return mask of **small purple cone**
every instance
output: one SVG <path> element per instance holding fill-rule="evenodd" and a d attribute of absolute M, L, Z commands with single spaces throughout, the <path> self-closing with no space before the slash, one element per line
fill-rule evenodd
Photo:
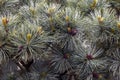
<path fill-rule="evenodd" d="M 90 54 L 87 54 L 86 57 L 88 60 L 92 60 L 93 58 L 94 57 Z"/>
<path fill-rule="evenodd" d="M 94 72 L 92 73 L 93 77 L 94 78 L 98 79 L 99 78 L 99 74 Z"/>
<path fill-rule="evenodd" d="M 71 36 L 75 36 L 76 35 L 78 31 L 76 29 L 72 29 L 69 31 L 68 32 Z"/>
<path fill-rule="evenodd" d="M 75 36 L 76 35 L 78 31 L 76 29 L 72 29 L 70 33 L 70 35 Z"/>
<path fill-rule="evenodd" d="M 71 56 L 68 54 L 64 54 L 63 58 L 64 57 L 66 59 L 67 59 Z"/>
<path fill-rule="evenodd" d="M 25 46 L 19 46 L 18 49 L 18 53 L 21 52 L 24 47 Z"/>

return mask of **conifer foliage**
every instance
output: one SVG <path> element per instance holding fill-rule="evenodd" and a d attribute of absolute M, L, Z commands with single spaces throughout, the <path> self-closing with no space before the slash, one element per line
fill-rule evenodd
<path fill-rule="evenodd" d="M 120 80 L 120 0 L 0 0 L 0 80 Z"/>

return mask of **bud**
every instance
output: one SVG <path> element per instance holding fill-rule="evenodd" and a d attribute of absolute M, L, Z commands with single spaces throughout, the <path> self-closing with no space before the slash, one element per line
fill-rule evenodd
<path fill-rule="evenodd" d="M 38 27 L 37 29 L 37 33 L 40 33 L 40 35 L 42 31 L 42 27 Z"/>
<path fill-rule="evenodd" d="M 69 21 L 69 16 L 66 16 L 65 19 L 67 21 Z"/>
<path fill-rule="evenodd" d="M 111 32 L 114 33 L 115 31 L 115 29 L 113 28 L 111 28 Z"/>
<path fill-rule="evenodd" d="M 119 23 L 118 21 L 117 26 L 120 30 L 120 22 Z"/>
<path fill-rule="evenodd" d="M 35 9 L 32 7 L 29 8 L 29 9 L 32 14 L 35 15 Z"/>
<path fill-rule="evenodd" d="M 104 18 L 100 16 L 97 17 L 100 24 L 101 23 L 104 21 Z"/>
<path fill-rule="evenodd" d="M 49 21 L 51 29 L 54 33 L 55 30 L 55 27 L 53 25 L 53 21 L 52 17 L 49 17 Z"/>
<path fill-rule="evenodd" d="M 49 15 L 50 14 L 54 12 L 54 8 L 49 8 L 48 11 Z"/>
<path fill-rule="evenodd" d="M 94 0 L 92 4 L 91 3 L 91 8 L 94 9 L 98 1 L 99 0 Z"/>
<path fill-rule="evenodd" d="M 53 21 L 52 17 L 49 17 L 49 21 L 52 22 Z"/>
<path fill-rule="evenodd" d="M 67 29 L 69 33 L 71 32 L 71 28 L 69 26 Z"/>
<path fill-rule="evenodd" d="M 6 17 L 5 17 L 3 17 L 2 19 L 2 23 L 6 28 L 8 21 Z"/>
<path fill-rule="evenodd" d="M 32 35 L 33 34 L 28 33 L 27 36 L 27 43 L 29 43 L 31 39 Z"/>
<path fill-rule="evenodd" d="M 52 33 L 53 32 L 55 31 L 55 27 L 53 26 L 51 26 Z"/>

